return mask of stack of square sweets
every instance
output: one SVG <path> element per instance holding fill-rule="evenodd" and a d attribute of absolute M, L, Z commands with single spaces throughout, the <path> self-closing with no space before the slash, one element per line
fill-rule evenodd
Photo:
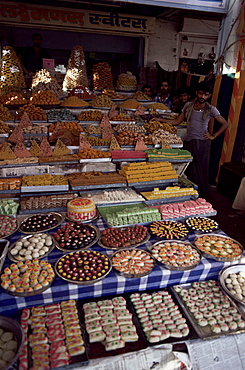
<path fill-rule="evenodd" d="M 126 208 L 122 211 L 116 212 L 111 214 L 107 214 L 106 217 L 108 223 L 113 226 L 117 226 L 124 225 L 140 223 L 146 223 L 154 221 L 159 220 L 161 219 L 161 215 L 158 210 L 157 208 L 143 207 L 145 208 L 134 207 L 136 208 Z"/>
<path fill-rule="evenodd" d="M 105 350 L 107 351 L 119 349 L 124 347 L 126 342 L 134 342 L 138 340 L 138 336 L 135 325 L 133 324 L 132 315 L 126 307 L 126 300 L 121 296 L 112 298 L 112 300 L 103 300 L 96 302 L 88 302 L 83 305 L 85 325 L 89 338 L 89 343 L 102 342 L 105 346 Z"/>
<path fill-rule="evenodd" d="M 48 369 L 63 366 L 67 366 L 70 362 L 71 357 L 85 353 L 84 343 L 79 322 L 75 300 L 71 300 L 44 306 L 37 306 L 30 309 L 26 308 L 22 310 L 20 323 L 25 335 L 24 345 L 19 356 L 19 370 L 28 370 L 28 344 L 31 349 L 31 356 L 33 368 L 37 368 Z"/>

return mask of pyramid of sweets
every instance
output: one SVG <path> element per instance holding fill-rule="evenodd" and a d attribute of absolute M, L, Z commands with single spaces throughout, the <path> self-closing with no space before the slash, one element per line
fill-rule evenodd
<path fill-rule="evenodd" d="M 63 90 L 73 89 L 77 86 L 83 85 L 84 86 L 88 86 L 87 74 L 86 67 L 85 58 L 82 46 L 79 45 L 72 48 L 70 57 L 68 61 L 68 64 L 65 77 L 63 83 Z"/>
<path fill-rule="evenodd" d="M 98 90 L 109 89 L 113 89 L 113 78 L 109 64 L 106 62 L 100 62 L 96 64 L 95 64 L 92 69 L 93 79 L 93 89 Z"/>
<path fill-rule="evenodd" d="M 0 73 L 0 86 L 3 87 L 7 85 L 10 86 L 22 87 L 26 87 L 26 86 L 22 69 L 20 61 L 12 47 L 8 46 L 4 46 L 2 52 L 1 64 Z"/>
<path fill-rule="evenodd" d="M 123 90 L 132 91 L 137 89 L 137 83 L 136 76 L 133 75 L 132 72 L 128 71 L 125 73 L 119 74 L 116 85 L 116 89 L 121 90 Z"/>
<path fill-rule="evenodd" d="M 55 77 L 51 76 L 50 72 L 46 69 L 42 69 L 42 70 L 36 72 L 36 73 L 32 80 L 32 92 L 35 93 L 39 91 L 52 91 L 54 95 L 58 98 L 63 96 L 63 91 L 61 87 L 58 83 Z"/>

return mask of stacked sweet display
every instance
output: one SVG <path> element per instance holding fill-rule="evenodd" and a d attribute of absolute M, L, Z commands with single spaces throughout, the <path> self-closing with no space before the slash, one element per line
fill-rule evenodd
<path fill-rule="evenodd" d="M 26 86 L 22 69 L 21 63 L 14 50 L 11 46 L 4 46 L 2 52 L 1 64 L 0 75 L 0 86 L 1 88 L 6 86 L 19 87 L 26 87 Z"/>
<path fill-rule="evenodd" d="M 178 281 L 186 276 L 198 279 L 208 265 L 239 260 L 243 253 L 243 246 L 228 236 L 220 235 L 219 224 L 209 217 L 215 216 L 216 212 L 211 203 L 199 197 L 195 184 L 186 183 L 179 178 L 178 165 L 186 165 L 192 161 L 191 153 L 182 149 L 183 143 L 174 126 L 157 121 L 161 111 L 164 118 L 169 110 L 164 104 L 152 102 L 149 106 L 149 98 L 137 89 L 137 78 L 129 71 L 118 76 L 115 91 L 110 65 L 104 61 L 93 65 L 93 91 L 89 89 L 84 52 L 80 45 L 72 49 L 62 89 L 47 70 L 38 71 L 32 81 L 32 93 L 29 100 L 17 89 L 0 94 L 0 115 L 0 131 L 3 141 L 0 145 L 0 163 L 4 170 L 17 166 L 13 173 L 22 175 L 2 177 L 0 181 L 0 193 L 16 192 L 20 199 L 2 199 L 0 203 L 0 238 L 11 238 L 6 255 L 0 255 L 0 261 L 7 259 L 0 278 L 2 292 L 18 297 L 29 297 L 19 319 L 26 339 L 19 358 L 20 369 L 65 367 L 88 361 L 89 358 L 138 350 L 155 343 L 181 341 L 190 338 L 190 333 L 195 331 L 202 338 L 245 331 L 245 317 L 223 293 L 215 282 L 196 282 L 188 286 L 176 285 L 174 289 L 146 291 Z M 12 51 L 7 48 L 3 52 L 5 64 L 1 72 L 2 86 L 6 81 L 22 88 L 22 79 L 15 56 L 10 62 Z M 230 294 L 243 303 L 245 295 L 243 271 L 229 274 L 224 282 Z M 125 292 L 129 293 L 101 299 L 94 297 L 112 292 Z M 8 108 L 21 105 L 15 118 Z M 9 67 L 16 64 L 15 75 L 10 76 Z M 78 300 L 60 301 L 67 296 Z M 90 298 L 80 302 L 82 293 Z M 45 306 L 39 302 L 53 302 Z M 29 214 L 19 218 L 19 214 Z"/>

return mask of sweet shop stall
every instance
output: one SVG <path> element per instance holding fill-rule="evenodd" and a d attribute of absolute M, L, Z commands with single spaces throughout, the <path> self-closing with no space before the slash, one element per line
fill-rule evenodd
<path fill-rule="evenodd" d="M 134 352 L 159 344 L 182 343 L 188 340 L 218 338 L 226 335 L 243 333 L 245 329 L 244 303 L 245 299 L 245 275 L 243 246 L 223 232 L 215 220 L 216 211 L 208 201 L 199 197 L 198 188 L 183 175 L 192 158 L 191 154 L 183 148 L 183 142 L 175 126 L 157 121 L 159 117 L 176 117 L 164 104 L 155 103 L 137 89 L 137 78 L 129 71 L 119 75 L 114 87 L 108 63 L 97 63 L 94 67 L 93 90 L 88 87 L 84 54 L 81 46 L 76 46 L 71 52 L 63 87 L 45 69 L 34 75 L 31 96 L 23 94 L 24 81 L 18 59 L 11 47 L 4 47 L 1 73 L 0 138 L 0 220 L 0 300 L 0 367 L 4 369 L 15 364 L 20 369 L 87 366 L 91 360 Z"/>

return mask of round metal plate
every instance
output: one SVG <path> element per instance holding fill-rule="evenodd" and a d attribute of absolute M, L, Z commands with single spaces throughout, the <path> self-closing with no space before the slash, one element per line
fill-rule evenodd
<path fill-rule="evenodd" d="M 78 252 L 72 252 L 65 255 L 58 259 L 55 265 L 55 271 L 56 273 L 59 277 L 67 282 L 78 285 L 90 285 L 95 283 L 105 278 L 110 272 L 112 268 L 112 266 L 110 258 L 106 255 L 102 253 L 89 250 L 88 251 L 98 255 L 104 256 L 108 258 L 109 266 L 108 270 L 100 277 L 92 280 L 84 281 L 74 280 L 67 278 L 61 274 L 58 270 L 58 265 L 60 261 L 68 255 L 72 255 L 76 253 Z M 82 252 L 84 251 L 79 251 Z"/>
<path fill-rule="evenodd" d="M 139 249 L 128 248 L 124 248 L 122 249 L 117 251 L 113 253 L 110 257 L 112 262 L 112 266 L 118 274 L 126 278 L 140 278 L 144 276 L 149 275 L 155 266 L 156 262 L 153 256 L 147 251 Z M 151 261 L 153 262 L 153 266 L 149 269 L 141 273 L 136 274 L 130 273 L 122 272 L 119 270 L 114 266 L 113 265 L 113 257 L 119 256 L 120 253 L 124 251 L 128 252 L 127 251 L 131 254 L 139 252 L 138 253 L 142 252 L 150 256 Z"/>
<path fill-rule="evenodd" d="M 201 257 L 201 252 L 193 245 L 190 242 L 177 240 L 171 240 L 167 241 L 163 240 L 156 243 L 155 243 L 149 247 L 148 248 L 151 252 L 154 247 L 155 246 L 161 244 L 172 243 L 183 244 L 189 246 L 193 249 L 199 254 L 199 258 L 198 262 L 191 264 L 193 265 L 185 266 L 174 266 L 170 264 L 162 262 L 155 257 L 156 261 L 162 265 L 166 268 L 170 270 L 181 271 L 185 271 L 190 270 L 194 268 L 200 263 Z"/>
<path fill-rule="evenodd" d="M 149 233 L 150 232 L 147 232 L 147 236 L 146 237 L 142 242 L 138 243 L 135 244 L 130 247 L 126 248 L 128 249 L 135 248 L 149 241 L 150 237 L 151 237 Z M 100 239 L 98 242 L 98 245 L 106 249 L 114 250 L 119 251 L 123 249 L 126 249 L 123 247 L 114 248 L 109 246 L 105 246 L 101 241 Z M 120 229 L 124 229 L 126 228 L 122 228 Z"/>
<path fill-rule="evenodd" d="M 244 296 L 244 301 L 240 299 L 239 299 L 227 288 L 225 280 L 229 277 L 230 274 L 238 274 L 239 272 L 243 272 L 245 275 L 245 264 L 238 264 L 236 265 L 227 267 L 223 269 L 219 272 L 219 280 L 222 287 L 227 294 L 233 299 L 243 305 L 245 305 L 245 298 Z"/>
<path fill-rule="evenodd" d="M 195 216 L 193 217 L 188 217 L 185 221 L 186 224 L 189 229 L 196 233 L 213 233 L 213 232 L 218 230 L 219 228 L 219 224 L 215 221 L 211 219 L 206 217 L 201 217 Z M 214 226 L 211 228 L 207 230 L 199 230 L 195 228 L 193 228 L 191 224 L 191 220 L 195 220 L 196 219 L 204 222 L 208 222 L 208 221 L 212 222 Z"/>
<path fill-rule="evenodd" d="M 15 242 L 11 244 L 8 250 L 8 257 L 11 261 L 15 262 L 19 262 L 20 261 L 25 262 L 26 260 L 20 256 L 17 258 L 13 255 L 11 253 L 12 249 L 14 249 L 16 245 L 17 242 L 22 241 L 26 241 L 35 235 L 40 235 L 44 233 L 34 233 L 36 234 L 31 234 L 26 236 L 19 239 Z M 37 258 L 40 259 L 45 257 L 55 248 L 53 247 L 57 246 L 57 242 L 56 241 L 52 235 L 48 235 L 50 236 L 52 240 L 52 244 L 49 248 L 49 251 L 45 253 L 45 254 Z"/>
<path fill-rule="evenodd" d="M 93 246 L 98 240 L 100 236 L 100 232 L 98 228 L 97 227 L 92 225 L 88 225 L 91 229 L 95 230 L 96 234 L 95 239 L 90 243 L 84 247 L 75 250 L 71 249 L 66 249 L 61 247 L 58 241 L 56 241 L 56 247 L 60 250 L 66 252 L 76 252 L 82 250 L 84 250 Z"/>
<path fill-rule="evenodd" d="M 56 218 L 57 222 L 57 224 L 50 228 L 45 228 L 41 230 L 36 231 L 37 234 L 38 233 L 48 231 L 53 229 L 60 225 L 64 220 L 64 216 L 58 213 L 54 212 L 48 212 L 50 213 L 45 213 L 37 214 L 36 216 L 43 215 L 47 215 L 51 214 Z M 35 216 L 33 215 L 27 217 L 22 220 L 19 227 L 19 231 L 24 234 L 32 234 L 36 232 L 33 231 L 24 231 L 21 227 L 25 221 L 26 221 L 30 218 Z"/>
<path fill-rule="evenodd" d="M 0 238 L 6 238 L 12 235 L 18 230 L 19 226 L 19 224 L 17 218 L 16 218 L 12 216 L 1 215 L 3 216 L 1 217 L 4 217 L 11 218 L 16 220 L 16 228 L 8 234 L 4 235 L 0 233 Z"/>
<path fill-rule="evenodd" d="M 243 252 L 244 249 L 242 245 L 237 241 L 227 236 L 216 234 L 201 234 L 197 236 L 194 241 L 194 245 L 203 253 L 201 254 L 207 258 L 215 259 L 214 260 L 222 262 L 230 262 L 238 260 Z M 212 254 L 210 254 L 199 248 L 197 244 L 200 239 L 204 237 L 207 238 L 212 238 L 214 237 L 219 239 L 223 241 L 223 242 L 227 240 L 232 241 L 232 242 L 237 244 L 241 251 L 241 253 L 240 254 L 236 256 L 224 257 L 219 257 Z"/>
<path fill-rule="evenodd" d="M 41 289 L 35 290 L 31 292 L 25 292 L 19 293 L 15 291 L 11 291 L 2 287 L 1 285 L 1 287 L 5 293 L 9 294 L 13 296 L 22 297 L 28 297 L 37 295 L 42 293 L 48 289 L 52 284 L 55 278 L 55 273 L 54 275 L 51 282 L 47 285 L 42 287 Z M 51 267 L 52 267 L 51 263 L 50 266 Z"/>

